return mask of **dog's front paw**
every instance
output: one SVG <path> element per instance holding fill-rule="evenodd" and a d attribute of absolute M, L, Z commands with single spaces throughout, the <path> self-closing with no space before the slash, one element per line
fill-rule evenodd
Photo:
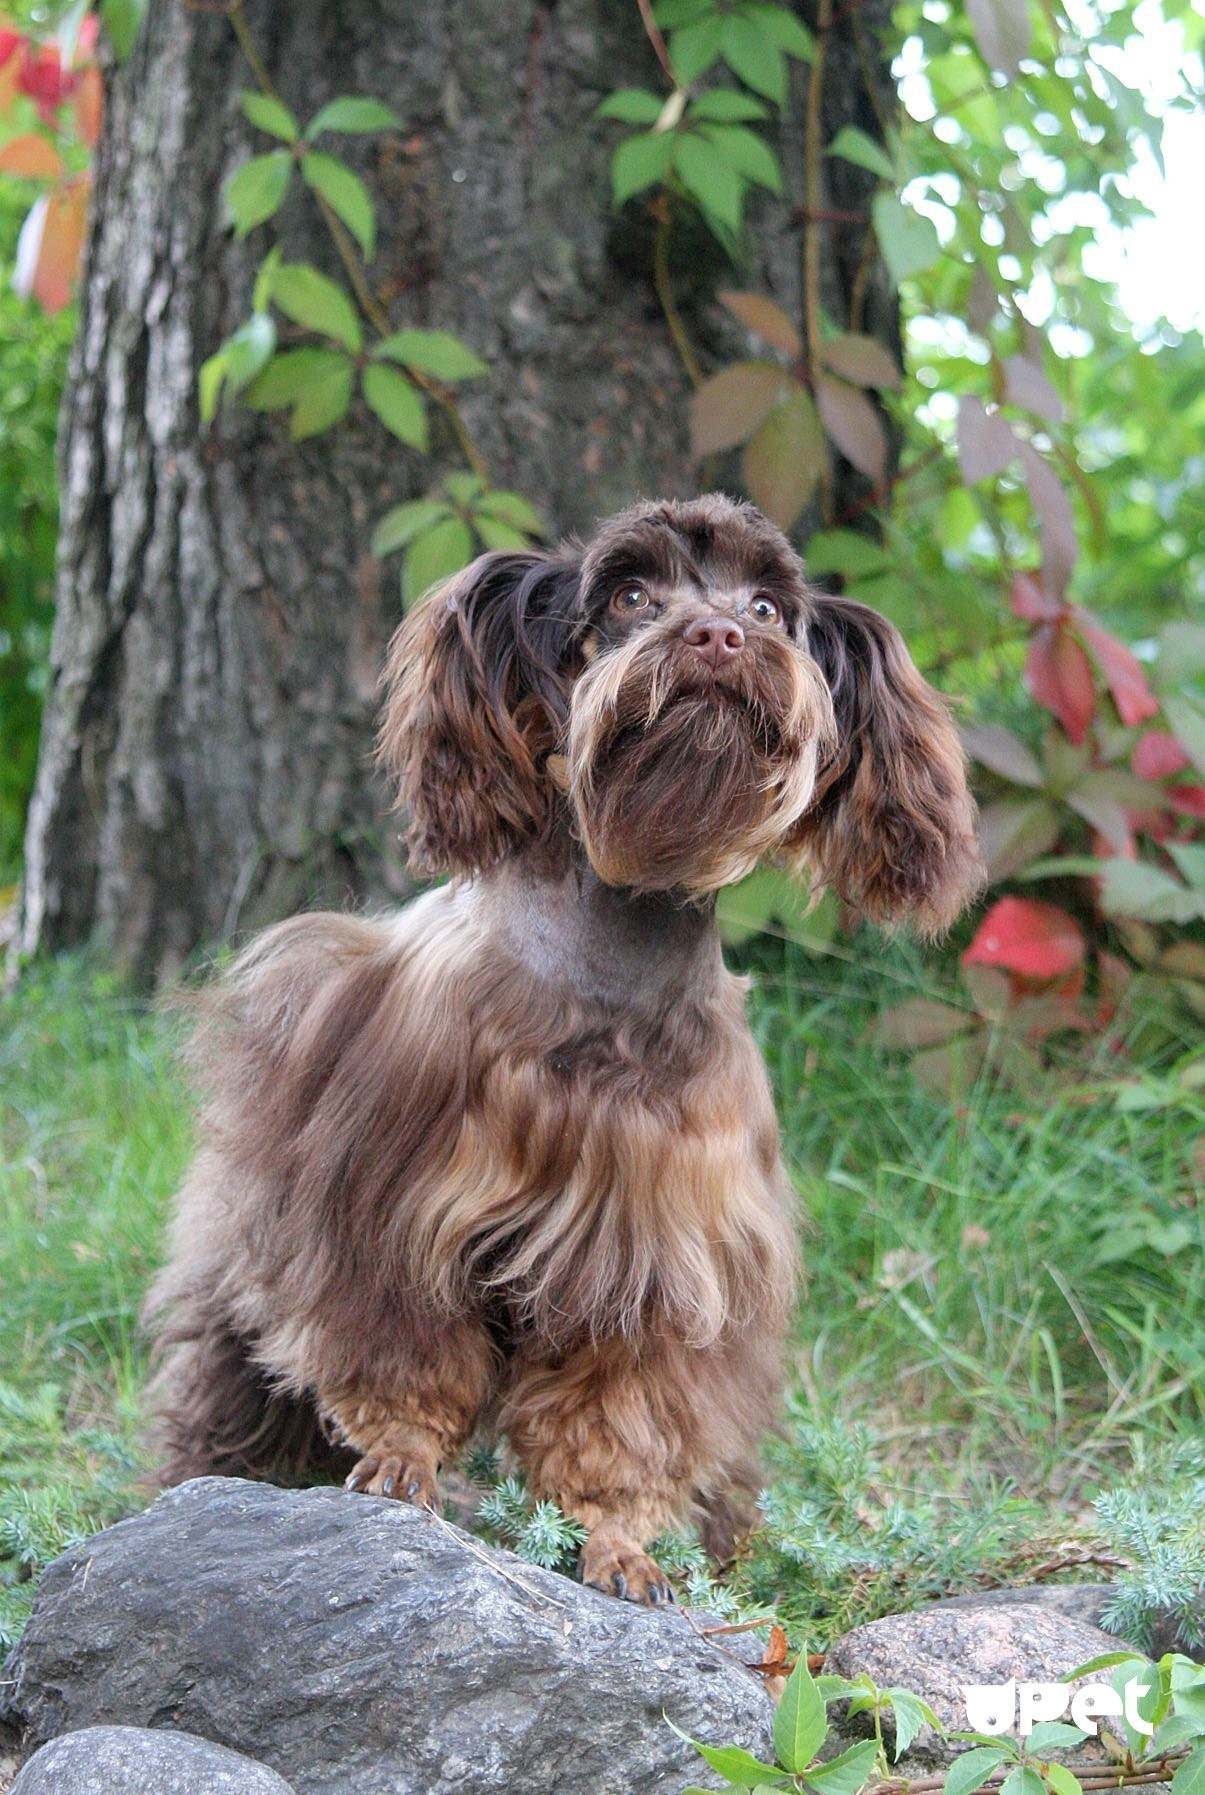
<path fill-rule="evenodd" d="M 581 1552 L 581 1578 L 586 1585 L 628 1601 L 653 1606 L 668 1604 L 674 1601 L 673 1591 L 662 1569 L 640 1548 L 621 1539 L 589 1539 Z"/>
<path fill-rule="evenodd" d="M 345 1481 L 344 1488 L 348 1491 L 407 1501 L 422 1507 L 435 1508 L 438 1496 L 436 1467 L 429 1459 L 391 1455 L 379 1456 L 368 1455 L 360 1458 Z"/>

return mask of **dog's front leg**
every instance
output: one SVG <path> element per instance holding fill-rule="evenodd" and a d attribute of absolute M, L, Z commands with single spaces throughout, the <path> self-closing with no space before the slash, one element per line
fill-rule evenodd
<path fill-rule="evenodd" d="M 689 1408 L 683 1407 L 681 1382 L 669 1358 L 635 1357 L 626 1345 L 613 1344 L 583 1350 L 555 1363 L 524 1362 L 506 1397 L 501 1419 L 537 1498 L 550 1498 L 588 1530 L 581 1558 L 581 1580 L 612 1595 L 653 1605 L 672 1600 L 671 1585 L 645 1548 L 665 1528 L 681 1521 L 690 1507 L 695 1467 Z"/>
<path fill-rule="evenodd" d="M 490 1394 L 495 1357 L 484 1329 L 472 1321 L 447 1325 L 421 1341 L 403 1338 L 388 1359 L 357 1374 L 319 1386 L 318 1405 L 334 1436 L 360 1455 L 345 1483 L 348 1490 L 435 1506 L 439 1468 L 461 1450 Z"/>

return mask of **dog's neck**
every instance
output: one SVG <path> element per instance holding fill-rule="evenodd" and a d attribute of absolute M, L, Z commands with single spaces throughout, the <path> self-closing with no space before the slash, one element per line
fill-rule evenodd
<path fill-rule="evenodd" d="M 621 1009 L 660 1008 L 687 993 L 706 1000 L 724 975 L 714 899 L 686 902 L 672 893 L 639 894 L 604 884 L 580 855 L 562 872 L 551 872 L 526 858 L 510 859 L 481 879 L 474 888 L 475 901 L 491 929 L 499 929 L 507 944 L 533 973 L 583 1000 Z"/>

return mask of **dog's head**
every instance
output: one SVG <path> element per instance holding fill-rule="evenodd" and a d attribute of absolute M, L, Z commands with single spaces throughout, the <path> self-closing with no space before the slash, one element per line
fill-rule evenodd
<path fill-rule="evenodd" d="M 700 895 L 738 879 L 765 858 L 803 865 L 855 907 L 883 922 L 910 919 L 928 933 L 946 927 L 978 885 L 979 869 L 963 754 L 944 702 L 917 673 L 894 626 L 863 605 L 815 593 L 784 536 L 752 507 L 713 494 L 697 501 L 641 504 L 607 523 L 584 549 L 487 554 L 430 596 L 403 624 L 391 647 L 380 749 L 411 820 L 409 844 L 417 863 L 429 871 L 479 872 L 511 854 L 576 835 L 599 877 L 614 885 Z"/>

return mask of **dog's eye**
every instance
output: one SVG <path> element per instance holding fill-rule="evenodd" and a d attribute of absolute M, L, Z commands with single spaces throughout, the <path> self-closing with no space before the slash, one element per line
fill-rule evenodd
<path fill-rule="evenodd" d="M 649 594 L 640 584 L 632 582 L 618 587 L 612 598 L 612 605 L 617 611 L 629 613 L 646 608 L 650 602 Z"/>
<path fill-rule="evenodd" d="M 781 609 L 775 600 L 764 594 L 760 594 L 753 599 L 749 607 L 750 612 L 758 621 L 769 624 L 776 623 L 781 620 Z"/>

